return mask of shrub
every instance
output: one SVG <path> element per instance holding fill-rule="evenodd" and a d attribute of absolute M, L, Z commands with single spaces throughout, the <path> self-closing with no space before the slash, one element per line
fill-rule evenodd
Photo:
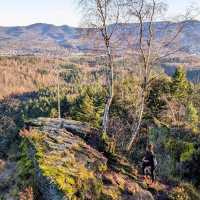
<path fill-rule="evenodd" d="M 199 122 L 198 112 L 197 110 L 192 103 L 189 103 L 187 107 L 187 112 L 186 114 L 187 120 L 189 124 L 193 131 L 197 131 L 197 129 Z"/>
<path fill-rule="evenodd" d="M 162 97 L 164 93 L 166 97 L 170 92 L 170 83 L 171 83 L 168 79 L 164 78 L 160 79 L 158 79 L 154 81 L 151 85 L 148 98 L 147 101 L 147 106 L 149 110 L 149 113 L 150 117 L 158 117 L 161 111 L 165 109 L 166 109 L 166 102 Z"/>
<path fill-rule="evenodd" d="M 196 190 L 191 184 L 185 183 L 183 183 L 173 189 L 170 193 L 169 196 L 170 200 L 200 200 L 200 193 L 196 191 Z"/>
<path fill-rule="evenodd" d="M 190 158 L 191 159 L 184 160 L 181 164 L 181 171 L 182 177 L 186 179 L 187 180 L 192 181 L 195 185 L 199 185 L 200 183 L 200 167 L 199 169 L 200 163 L 200 149 L 196 149 L 198 150 L 194 151 Z"/>
<path fill-rule="evenodd" d="M 190 158 L 195 150 L 194 145 L 195 144 L 187 142 L 181 141 L 176 140 L 178 139 L 173 139 L 169 138 L 165 145 L 166 150 L 170 153 L 177 162 L 184 161 L 190 159 Z"/>
<path fill-rule="evenodd" d="M 19 159 L 17 163 L 17 175 L 19 182 L 20 183 L 18 183 L 20 187 L 25 187 L 33 184 L 32 180 L 33 174 L 34 176 L 34 172 L 33 161 L 29 158 L 28 151 L 29 145 L 30 145 L 28 140 L 27 138 L 23 138 L 20 145 L 21 154 Z"/>

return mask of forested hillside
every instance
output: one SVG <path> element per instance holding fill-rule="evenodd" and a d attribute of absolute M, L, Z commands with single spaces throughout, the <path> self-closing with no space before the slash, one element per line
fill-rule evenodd
<path fill-rule="evenodd" d="M 184 70 L 180 67 L 172 78 L 168 77 L 164 74 L 159 74 L 159 78 L 157 78 L 152 82 L 139 135 L 134 143 L 136 143 L 128 154 L 124 151 L 131 135 L 131 125 L 132 121 L 137 120 L 137 115 L 138 105 L 140 101 L 137 97 L 140 86 L 137 76 L 133 74 L 125 75 L 123 79 L 116 78 L 115 83 L 115 94 L 111 108 L 108 132 L 108 135 L 102 135 L 102 138 L 108 149 L 111 155 L 125 155 L 137 169 L 140 173 L 140 164 L 147 144 L 150 142 L 155 145 L 155 151 L 159 165 L 156 173 L 159 181 L 154 189 L 162 196 L 170 195 L 172 199 L 177 199 L 176 195 L 184 195 L 184 198 L 191 195 L 198 196 L 195 186 L 198 188 L 199 182 L 199 169 L 198 165 L 199 161 L 199 114 L 200 106 L 199 85 L 195 85 L 187 81 Z M 14 97 L 8 97 L 1 101 L 1 146 L 2 158 L 8 156 L 9 163 L 5 164 L 1 164 L 4 170 L 17 164 L 16 173 L 13 178 L 12 173 L 6 183 L 4 179 L 1 185 L 2 199 L 6 191 L 5 188 L 9 188 L 9 195 L 15 199 L 15 195 L 19 194 L 24 188 L 32 186 L 32 180 L 31 169 L 23 154 L 21 155 L 21 148 L 26 148 L 21 146 L 16 156 L 15 152 L 16 147 L 21 140 L 17 134 L 27 120 L 39 117 L 57 117 L 58 113 L 57 108 L 57 91 L 55 87 L 41 89 L 37 92 L 24 94 Z M 61 113 L 62 118 L 66 118 L 89 123 L 92 127 L 101 128 L 101 117 L 103 113 L 103 108 L 105 104 L 106 89 L 93 78 L 93 71 L 87 74 L 87 82 L 84 83 L 81 75 L 75 78 L 70 75 L 63 83 L 60 87 Z M 11 144 L 11 153 L 7 154 L 9 144 Z M 99 78 L 101 73 L 96 72 Z M 73 74 L 76 72 L 75 67 Z M 167 186 L 159 186 L 162 184 Z M 26 180 L 29 176 L 29 181 Z M 25 190 L 24 195 L 27 195 Z"/>
<path fill-rule="evenodd" d="M 199 22 L 187 17 L 181 21 L 171 22 L 156 22 L 166 11 L 165 4 L 156 0 L 123 1 L 113 0 L 82 0 L 80 5 L 83 13 L 83 19 L 89 23 L 88 28 L 73 28 L 66 26 L 57 27 L 52 25 L 42 24 L 36 24 L 25 27 L 14 27 L 0 28 L 1 45 L 0 70 L 0 200 L 200 200 L 200 116 L 199 49 L 198 38 Z M 128 23 L 120 23 L 124 15 L 129 17 Z M 13 50 L 13 46 L 17 52 L 7 55 L 6 48 Z M 85 34 L 87 29 L 87 38 Z"/>
<path fill-rule="evenodd" d="M 52 24 L 37 23 L 27 26 L 5 27 L 0 27 L 0 53 L 4 55 L 47 55 L 66 55 L 69 50 L 75 52 L 83 53 L 87 52 L 91 52 L 91 48 L 95 45 L 91 43 L 91 39 L 88 35 L 88 28 L 81 28 L 71 27 L 66 25 L 60 26 L 56 26 Z M 200 22 L 196 20 L 189 20 L 185 22 L 178 22 L 162 21 L 153 23 L 157 39 L 159 40 L 164 37 L 166 33 L 174 32 L 174 31 L 185 23 L 184 28 L 181 33 L 181 37 L 179 45 L 183 51 L 188 53 L 193 54 L 199 55 L 200 51 L 200 45 L 195 41 L 198 41 L 200 37 L 199 31 L 200 29 Z M 119 23 L 116 29 L 115 36 L 115 40 L 120 41 L 123 48 L 130 48 L 129 42 L 125 38 L 130 38 L 131 35 L 137 36 L 139 29 L 139 23 Z M 144 23 L 145 29 L 145 34 L 148 34 L 148 22 Z M 93 42 L 95 42 L 96 34 L 93 34 Z M 113 24 L 108 28 L 112 29 Z"/>

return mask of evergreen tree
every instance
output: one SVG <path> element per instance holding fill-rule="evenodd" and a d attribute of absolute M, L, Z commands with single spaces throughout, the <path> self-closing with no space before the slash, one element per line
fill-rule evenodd
<path fill-rule="evenodd" d="M 194 131 L 197 129 L 199 119 L 198 116 L 198 112 L 197 110 L 192 103 L 189 103 L 187 107 L 187 113 L 186 117 L 187 115 L 187 120 L 190 124 L 190 125 Z"/>
<path fill-rule="evenodd" d="M 153 82 L 152 82 L 151 86 L 149 90 L 149 93 L 147 101 L 148 114 L 150 118 L 157 117 L 159 116 L 160 112 L 166 108 L 166 101 L 162 98 L 163 94 L 166 96 L 168 96 L 170 93 L 170 86 L 171 82 L 166 78 L 161 78 L 159 79 L 158 79 Z"/>
<path fill-rule="evenodd" d="M 173 77 L 171 87 L 171 91 L 174 97 L 181 101 L 181 102 L 185 102 L 185 99 L 186 101 L 190 90 L 190 85 L 187 79 L 185 69 L 184 71 L 183 67 L 178 67 L 180 68 L 177 68 Z"/>
<path fill-rule="evenodd" d="M 73 117 L 73 119 L 81 121 L 90 123 L 91 125 L 95 127 L 99 127 L 100 126 L 101 118 L 101 112 L 95 106 L 93 99 L 86 93 L 79 98 L 77 100 L 74 106 L 71 111 L 71 113 Z"/>

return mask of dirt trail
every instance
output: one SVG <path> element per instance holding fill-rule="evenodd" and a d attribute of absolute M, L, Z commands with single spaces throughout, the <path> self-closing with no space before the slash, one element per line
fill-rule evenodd
<path fill-rule="evenodd" d="M 156 200 L 168 200 L 168 195 L 167 195 L 171 189 L 171 186 L 166 184 L 159 180 L 156 180 L 155 183 L 152 184 L 151 180 L 147 178 L 146 177 L 145 179 L 143 175 L 138 175 L 138 183 L 139 183 L 149 190 L 151 192 L 155 194 L 156 194 L 155 197 Z"/>

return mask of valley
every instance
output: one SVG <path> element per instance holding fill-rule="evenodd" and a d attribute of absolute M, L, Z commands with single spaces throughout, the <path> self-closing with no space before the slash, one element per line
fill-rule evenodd
<path fill-rule="evenodd" d="M 25 26 L 0 26 L 0 200 L 200 200 L 200 46 L 200 22 L 193 17 L 184 20 L 160 21 L 158 15 L 162 15 L 166 8 L 162 2 L 155 0 L 126 1 L 118 6 L 118 1 L 93 0 L 83 1 L 86 16 L 82 12 L 84 21 L 88 23 L 78 27 L 45 23 L 35 23 Z M 122 14 L 131 19 L 122 20 Z"/>

